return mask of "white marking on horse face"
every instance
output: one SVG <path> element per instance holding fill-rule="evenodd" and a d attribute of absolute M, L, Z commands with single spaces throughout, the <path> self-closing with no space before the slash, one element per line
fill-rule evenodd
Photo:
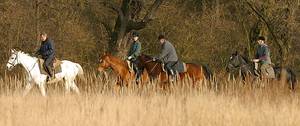
<path fill-rule="evenodd" d="M 230 56 L 230 60 L 234 59 L 233 58 L 233 56 Z"/>
<path fill-rule="evenodd" d="M 11 51 L 15 53 L 12 53 L 12 54 L 9 58 L 7 65 L 6 65 L 8 70 L 11 70 L 16 64 L 17 66 L 17 62 L 18 64 L 16 57 L 17 59 L 17 55 L 15 51 L 13 50 Z"/>

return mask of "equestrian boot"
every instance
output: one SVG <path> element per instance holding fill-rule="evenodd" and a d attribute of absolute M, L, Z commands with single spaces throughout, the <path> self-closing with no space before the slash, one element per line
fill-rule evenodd
<path fill-rule="evenodd" d="M 52 67 L 51 69 L 50 67 L 49 74 L 52 80 L 53 78 L 54 80 L 54 71 Z"/>
<path fill-rule="evenodd" d="M 135 69 L 135 73 L 136 79 L 135 80 L 137 85 L 139 82 L 141 74 L 141 70 L 139 70 L 136 66 Z"/>
<path fill-rule="evenodd" d="M 47 71 L 49 75 L 47 79 L 47 83 L 48 82 L 54 79 L 53 71 L 51 67 L 47 67 L 46 70 L 47 68 L 46 72 Z"/>
<path fill-rule="evenodd" d="M 168 70 L 170 71 L 171 78 L 170 79 L 171 82 L 175 82 L 173 81 L 176 80 L 176 76 L 174 70 L 172 69 Z"/>

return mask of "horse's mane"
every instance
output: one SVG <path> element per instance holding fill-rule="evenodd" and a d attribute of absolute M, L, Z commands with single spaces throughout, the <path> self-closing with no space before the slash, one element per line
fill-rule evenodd
<path fill-rule="evenodd" d="M 35 59 L 39 59 L 36 57 L 32 56 L 29 54 L 22 51 L 16 51 L 19 53 L 26 56 L 31 57 Z"/>
<path fill-rule="evenodd" d="M 246 56 L 240 55 L 243 60 L 248 64 L 250 61 L 247 57 L 246 59 Z"/>
<path fill-rule="evenodd" d="M 121 59 L 110 54 L 109 54 L 104 55 L 110 58 L 110 59 L 116 62 L 125 66 L 127 66 L 126 62 L 123 60 L 121 60 Z"/>
<path fill-rule="evenodd" d="M 152 59 L 154 58 L 149 55 L 145 54 L 141 54 L 141 56 L 143 56 L 147 59 Z"/>

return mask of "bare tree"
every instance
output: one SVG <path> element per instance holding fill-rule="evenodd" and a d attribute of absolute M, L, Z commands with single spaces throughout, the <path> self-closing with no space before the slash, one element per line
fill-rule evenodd
<path fill-rule="evenodd" d="M 292 30 L 291 23 L 292 25 L 294 21 L 295 7 L 296 3 L 294 2 L 287 1 L 287 7 L 277 7 L 273 0 L 272 8 L 278 9 L 273 12 L 271 11 L 273 10 L 267 10 L 266 8 L 262 9 L 258 9 L 254 4 L 248 1 L 244 1 L 247 6 L 256 14 L 258 19 L 260 19 L 265 25 L 267 30 L 270 34 L 275 44 L 277 45 L 280 56 L 280 64 L 284 66 L 285 65 L 287 65 L 287 61 L 288 57 L 289 49 L 291 46 L 291 35 L 290 31 Z M 265 11 L 274 15 L 275 12 L 281 14 L 277 14 L 276 13 L 277 17 L 273 18 L 268 15 L 267 15 Z M 282 6 L 281 3 L 280 6 Z"/>
<path fill-rule="evenodd" d="M 142 19 L 139 19 L 140 12 L 142 11 L 143 5 L 143 1 L 141 0 L 123 0 L 121 4 L 121 7 L 118 7 L 115 3 L 109 2 L 103 2 L 104 5 L 109 8 L 113 10 L 118 14 L 117 18 L 115 22 L 114 28 L 110 27 L 110 25 L 103 22 L 102 24 L 106 27 L 107 32 L 109 33 L 110 39 L 108 45 L 108 51 L 114 53 L 118 52 L 120 47 L 120 44 L 127 41 L 126 36 L 130 31 L 135 30 L 139 30 L 145 28 L 147 24 L 151 21 L 154 14 L 158 9 L 161 4 L 162 4 L 163 0 L 155 0 L 153 4 L 151 6 L 147 11 L 147 12 Z"/>

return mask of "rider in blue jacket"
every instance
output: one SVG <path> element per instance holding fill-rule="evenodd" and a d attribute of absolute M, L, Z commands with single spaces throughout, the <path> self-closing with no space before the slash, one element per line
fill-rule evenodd
<path fill-rule="evenodd" d="M 44 60 L 44 64 L 43 65 L 46 71 L 52 79 L 54 75 L 53 74 L 52 67 L 53 69 L 54 54 L 55 56 L 54 42 L 49 38 L 48 37 L 46 33 L 44 32 L 40 34 L 40 38 L 42 42 L 41 43 L 40 49 L 37 52 L 38 55 L 41 55 Z"/>

